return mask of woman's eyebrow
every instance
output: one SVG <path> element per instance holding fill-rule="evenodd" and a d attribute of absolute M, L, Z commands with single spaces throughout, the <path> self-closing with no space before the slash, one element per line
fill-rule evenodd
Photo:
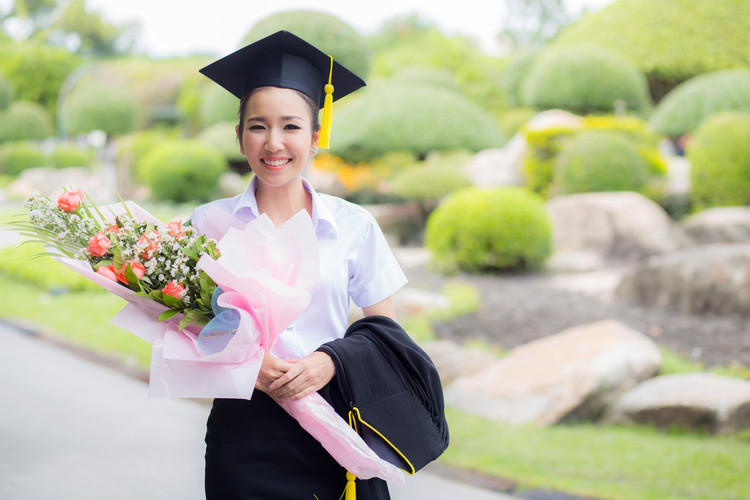
<path fill-rule="evenodd" d="M 247 122 L 254 121 L 265 123 L 268 121 L 265 117 L 259 116 L 252 116 L 247 118 Z M 303 117 L 296 115 L 290 115 L 286 116 L 282 116 L 281 119 L 282 121 L 299 120 L 303 120 Z"/>

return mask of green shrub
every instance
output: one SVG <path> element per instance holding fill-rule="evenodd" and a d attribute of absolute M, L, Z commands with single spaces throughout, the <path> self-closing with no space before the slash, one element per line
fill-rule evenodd
<path fill-rule="evenodd" d="M 96 84 L 89 84 L 76 87 L 71 93 L 62 111 L 64 119 L 63 124 L 65 133 L 70 136 L 87 133 L 94 130 L 102 130 L 109 136 L 129 133 L 134 129 L 137 118 L 137 107 L 135 102 L 123 89 Z"/>
<path fill-rule="evenodd" d="M 499 124 L 502 132 L 505 137 L 510 138 L 520 131 L 523 126 L 537 114 L 535 110 L 528 108 L 514 108 L 503 113 L 499 118 Z"/>
<path fill-rule="evenodd" d="M 334 109 L 331 153 L 352 161 L 367 161 L 381 156 L 390 151 L 408 151 L 422 158 L 432 151 L 449 151 L 460 149 L 476 152 L 491 147 L 499 147 L 505 141 L 494 119 L 471 101 L 456 93 L 431 86 L 390 83 L 369 86 L 343 105 Z"/>
<path fill-rule="evenodd" d="M 138 175 L 151 189 L 152 198 L 180 203 L 191 201 L 207 201 L 216 193 L 219 178 L 227 169 L 227 163 L 221 153 L 195 140 L 173 140 L 162 144 L 149 151 L 138 165 Z"/>
<path fill-rule="evenodd" d="M 302 38 L 326 53 L 331 55 L 338 62 L 362 78 L 366 78 L 369 68 L 370 51 L 364 38 L 348 24 L 336 17 L 323 12 L 311 10 L 290 10 L 268 16 L 254 25 L 244 40 L 245 44 L 253 42 L 281 30 L 287 30 Z"/>
<path fill-rule="evenodd" d="M 750 66 L 750 3 L 745 0 L 674 0 L 657 2 L 652 0 L 629 0 L 613 2 L 601 9 L 585 16 L 561 32 L 552 43 L 552 47 L 584 43 L 597 45 L 618 51 L 639 67 L 647 76 L 654 102 L 658 102 L 678 84 L 696 75 L 717 70 Z"/>
<path fill-rule="evenodd" d="M 467 188 L 454 192 L 446 198 L 431 215 L 426 225 L 425 245 L 431 252 L 436 265 L 447 270 L 460 270 L 471 272 L 536 269 L 542 266 L 552 250 L 551 224 L 542 199 L 536 195 L 522 188 L 508 186 L 490 189 Z"/>
<path fill-rule="evenodd" d="M 13 90 L 11 85 L 9 81 L 0 73 L 0 112 L 6 110 L 10 105 L 13 99 Z"/>
<path fill-rule="evenodd" d="M 522 92 L 524 81 L 539 55 L 542 51 L 536 50 L 525 50 L 515 53 L 508 62 L 503 71 L 503 77 L 502 84 L 505 94 L 505 103 L 508 108 L 515 108 L 523 106 Z"/>
<path fill-rule="evenodd" d="M 635 145 L 620 133 L 613 131 L 597 130 L 581 131 L 565 143 L 555 162 L 555 181 L 553 190 L 557 194 L 566 194 L 609 191 L 631 191 L 642 192 L 648 184 L 648 165 L 638 152 Z"/>
<path fill-rule="evenodd" d="M 580 45 L 547 50 L 540 54 L 524 81 L 522 100 L 526 106 L 541 110 L 558 108 L 581 114 L 600 113 L 612 113 L 621 101 L 627 109 L 640 113 L 648 109 L 650 103 L 646 78 L 642 72 L 626 59 L 614 51 L 590 45 Z"/>
<path fill-rule="evenodd" d="M 65 79 L 81 62 L 81 58 L 67 50 L 33 42 L 18 42 L 14 43 L 3 43 L 0 49 L 0 72 L 4 74 L 15 90 L 15 99 L 39 103 L 46 108 L 49 113 L 55 116 L 57 112 L 58 96 Z"/>
<path fill-rule="evenodd" d="M 225 158 L 232 168 L 242 172 L 247 172 L 249 168 L 246 158 L 241 154 L 235 129 L 235 122 L 218 122 L 201 131 L 195 138 L 206 145 L 219 151 Z"/>
<path fill-rule="evenodd" d="M 78 146 L 74 143 L 65 142 L 58 144 L 50 154 L 49 158 L 51 165 L 56 168 L 79 167 L 86 167 L 92 164 L 93 156 L 90 148 Z"/>
<path fill-rule="evenodd" d="M 725 111 L 741 111 L 750 112 L 750 68 L 718 71 L 697 76 L 681 84 L 671 92 L 659 103 L 649 121 L 656 130 L 666 135 L 677 137 L 694 132 L 703 121 L 713 114 Z"/>
<path fill-rule="evenodd" d="M 437 202 L 448 194 L 458 189 L 471 186 L 471 182 L 460 170 L 461 166 L 471 159 L 471 154 L 458 152 L 444 157 L 431 157 L 427 160 L 418 164 L 403 169 L 396 173 L 390 181 L 390 188 L 392 193 L 404 199 L 415 200 L 421 202 Z"/>
<path fill-rule="evenodd" d="M 65 266 L 46 255 L 44 247 L 38 243 L 25 243 L 15 248 L 0 250 L 0 276 L 3 276 L 35 285 L 49 292 L 64 291 L 102 291 L 103 289 L 97 284 Z"/>
<path fill-rule="evenodd" d="M 46 109 L 39 104 L 33 102 L 21 101 L 14 101 L 6 111 L 0 112 L 0 142 L 44 139 L 54 135 L 54 129 L 52 118 Z"/>
<path fill-rule="evenodd" d="M 0 146 L 0 174 L 15 176 L 27 169 L 41 167 L 47 165 L 47 159 L 45 154 L 41 151 L 34 144 L 25 142 L 11 142 Z"/>
<path fill-rule="evenodd" d="M 118 138 L 116 142 L 116 160 L 119 165 L 137 177 L 138 175 L 138 166 L 141 162 L 143 158 L 150 150 L 163 143 L 178 138 L 178 131 L 169 129 L 156 128 L 134 132 L 123 137 Z"/>
<path fill-rule="evenodd" d="M 750 205 L 750 130 L 750 113 L 721 113 L 709 119 L 698 128 L 687 149 L 687 155 L 691 165 L 692 198 L 693 208 L 697 210 L 717 206 Z"/>
<path fill-rule="evenodd" d="M 659 136 L 652 131 L 643 120 L 635 117 L 597 116 L 590 115 L 583 118 L 583 124 L 579 127 L 570 127 L 539 130 L 531 130 L 523 128 L 528 146 L 522 164 L 526 187 L 545 197 L 549 195 L 549 191 L 554 175 L 554 164 L 565 142 L 571 137 L 582 131 L 591 130 L 607 130 L 616 131 L 631 141 L 635 146 L 639 154 L 646 163 L 648 176 L 654 180 L 665 177 L 667 169 L 666 162 L 658 150 Z"/>
<path fill-rule="evenodd" d="M 199 123 L 202 128 L 208 127 L 217 123 L 226 122 L 230 122 L 234 123 L 237 121 L 239 105 L 239 99 L 218 85 L 211 85 L 206 87 L 202 92 L 199 107 Z"/>
<path fill-rule="evenodd" d="M 444 69 L 426 67 L 408 66 L 394 75 L 392 81 L 407 84 L 432 85 L 447 90 L 459 93 L 461 92 L 461 88 L 454 74 Z"/>

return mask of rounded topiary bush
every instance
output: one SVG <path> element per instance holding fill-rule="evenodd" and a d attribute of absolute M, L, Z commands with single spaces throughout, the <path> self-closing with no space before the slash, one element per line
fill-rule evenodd
<path fill-rule="evenodd" d="M 87 84 L 75 88 L 69 96 L 62 112 L 63 116 L 63 125 L 65 133 L 71 136 L 87 133 L 94 130 L 100 130 L 110 135 L 126 134 L 132 131 L 135 127 L 137 119 L 137 106 L 134 100 L 122 89 L 95 84 Z"/>
<path fill-rule="evenodd" d="M 10 105 L 13 99 L 13 90 L 11 85 L 7 78 L 0 73 L 0 111 L 6 110 Z"/>
<path fill-rule="evenodd" d="M 398 72 L 392 77 L 394 82 L 409 84 L 428 85 L 432 85 L 447 90 L 457 92 L 461 92 L 461 88 L 459 83 L 454 74 L 446 70 L 435 68 L 427 67 L 409 66 Z"/>
<path fill-rule="evenodd" d="M 204 88 L 201 94 L 198 114 L 200 126 L 205 128 L 220 122 L 236 122 L 238 118 L 239 103 L 239 99 L 223 88 L 213 84 Z"/>
<path fill-rule="evenodd" d="M 235 122 L 218 122 L 201 131 L 195 138 L 206 145 L 214 148 L 220 152 L 225 158 L 233 169 L 245 174 L 249 168 L 247 160 L 240 152 L 240 148 L 235 130 Z"/>
<path fill-rule="evenodd" d="M 697 76 L 679 85 L 659 103 L 649 121 L 654 129 L 666 135 L 677 137 L 694 132 L 703 121 L 713 114 L 726 111 L 741 111 L 750 112 L 750 68 L 718 71 Z"/>
<path fill-rule="evenodd" d="M 505 95 L 505 105 L 510 108 L 522 107 L 522 91 L 524 82 L 540 53 L 539 49 L 520 51 L 513 55 L 509 60 L 503 71 L 502 84 Z"/>
<path fill-rule="evenodd" d="M 649 178 L 649 164 L 640 154 L 634 143 L 618 132 L 602 130 L 587 130 L 575 134 L 564 144 L 554 164 L 554 182 L 553 191 L 558 194 L 611 191 L 630 191 L 641 192 L 647 186 Z"/>
<path fill-rule="evenodd" d="M 244 39 L 244 44 L 251 43 L 280 30 L 286 30 L 302 38 L 326 53 L 331 55 L 334 59 L 359 76 L 363 78 L 367 76 L 369 68 L 370 53 L 366 40 L 348 24 L 336 17 L 323 12 L 312 10 L 290 10 L 271 15 L 261 20 L 253 26 Z"/>
<path fill-rule="evenodd" d="M 471 272 L 535 269 L 541 267 L 551 253 L 552 247 L 551 223 L 543 201 L 539 196 L 519 187 L 507 186 L 490 189 L 465 188 L 450 194 L 432 213 L 426 225 L 425 245 L 431 251 L 435 264 L 446 270 L 460 270 Z"/>
<path fill-rule="evenodd" d="M 650 104 L 647 81 L 644 74 L 631 63 L 614 51 L 594 46 L 581 45 L 551 49 L 540 54 L 524 81 L 522 92 L 522 99 L 525 105 L 537 109 L 564 109 L 578 114 L 605 113 L 612 113 L 621 101 L 628 109 L 639 113 L 648 109 Z"/>
<path fill-rule="evenodd" d="M 27 169 L 31 168 L 44 167 L 47 163 L 47 159 L 45 154 L 37 147 L 34 144 L 26 142 L 12 142 L 0 146 L 0 174 L 15 176 Z"/>
<path fill-rule="evenodd" d="M 695 210 L 717 206 L 750 205 L 750 131 L 750 113 L 722 113 L 710 118 L 699 127 L 688 146 L 687 155 L 691 165 L 692 203 Z"/>
<path fill-rule="evenodd" d="M 56 168 L 81 167 L 89 166 L 93 160 L 93 156 L 90 148 L 78 146 L 76 143 L 58 143 L 50 154 L 49 158 L 51 165 Z"/>
<path fill-rule="evenodd" d="M 380 157 L 390 151 L 406 151 L 422 157 L 433 151 L 451 151 L 461 149 L 475 152 L 488 148 L 502 146 L 504 139 L 495 120 L 477 105 L 457 93 L 432 86 L 409 84 L 390 83 L 366 88 L 350 101 L 334 107 L 331 152 L 345 159 L 355 161 L 367 161 Z"/>
<path fill-rule="evenodd" d="M 220 152 L 195 140 L 172 140 L 157 146 L 145 154 L 137 168 L 138 176 L 151 190 L 152 198 L 176 202 L 201 201 L 208 201 L 216 191 L 220 176 L 227 171 L 227 162 Z"/>
<path fill-rule="evenodd" d="M 7 110 L 0 112 L 0 142 L 44 139 L 54 135 L 54 128 L 52 118 L 46 109 L 42 106 L 34 102 L 18 101 L 14 101 Z"/>

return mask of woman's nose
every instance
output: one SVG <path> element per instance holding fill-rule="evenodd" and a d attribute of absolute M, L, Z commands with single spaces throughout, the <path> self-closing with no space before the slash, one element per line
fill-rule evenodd
<path fill-rule="evenodd" d="M 283 148 L 283 145 L 281 140 L 281 136 L 278 132 L 270 129 L 266 137 L 266 141 L 265 146 L 266 150 L 271 151 L 277 151 Z"/>

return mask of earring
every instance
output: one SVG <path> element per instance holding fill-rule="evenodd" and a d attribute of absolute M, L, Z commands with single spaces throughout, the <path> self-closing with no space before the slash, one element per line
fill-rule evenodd
<path fill-rule="evenodd" d="M 243 148 L 241 151 L 242 156 L 243 155 L 245 154 L 245 150 Z"/>
<path fill-rule="evenodd" d="M 313 156 L 314 155 L 317 153 L 317 150 L 314 148 L 310 148 L 310 152 Z"/>

